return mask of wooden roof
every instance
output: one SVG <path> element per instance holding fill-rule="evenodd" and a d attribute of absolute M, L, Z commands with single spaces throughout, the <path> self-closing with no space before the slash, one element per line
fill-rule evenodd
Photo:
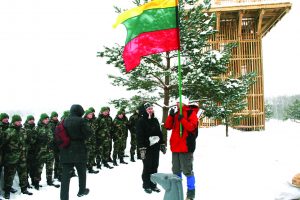
<path fill-rule="evenodd" d="M 254 18 L 259 20 L 260 27 L 259 33 L 263 36 L 267 34 L 278 21 L 291 9 L 292 5 L 291 3 L 286 1 L 284 2 L 276 1 L 268 2 L 264 0 L 253 0 L 249 2 L 249 0 L 223 0 L 225 1 L 219 0 L 215 0 L 210 9 L 209 12 L 217 12 L 221 13 L 221 20 L 239 17 L 239 13 L 243 12 L 243 18 Z"/>

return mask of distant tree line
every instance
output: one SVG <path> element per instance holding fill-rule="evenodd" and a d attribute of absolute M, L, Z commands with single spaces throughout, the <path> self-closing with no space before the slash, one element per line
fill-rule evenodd
<path fill-rule="evenodd" d="M 275 119 L 284 120 L 288 119 L 295 120 L 300 120 L 300 95 L 294 95 L 292 96 L 282 96 L 270 98 L 266 99 L 265 108 L 265 112 L 267 120 L 271 118 Z"/>

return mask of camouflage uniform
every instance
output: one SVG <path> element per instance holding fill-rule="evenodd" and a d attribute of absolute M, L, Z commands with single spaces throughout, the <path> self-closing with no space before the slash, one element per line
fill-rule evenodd
<path fill-rule="evenodd" d="M 51 130 L 49 125 L 44 123 L 43 122 L 44 119 L 49 118 L 47 114 L 43 113 L 45 114 L 42 114 L 38 123 L 37 130 L 38 134 L 37 139 L 38 156 L 37 154 L 38 166 L 37 173 L 35 176 L 34 185 L 38 190 L 38 184 L 41 179 L 42 169 L 43 171 L 44 164 L 46 164 L 46 176 L 48 186 L 53 184 L 52 176 L 53 172 L 54 156 L 54 152 L 53 148 L 55 144 L 53 135 L 52 130 Z"/>
<path fill-rule="evenodd" d="M 86 120 L 88 125 L 92 131 L 92 133 L 91 135 L 85 142 L 87 149 L 87 167 L 90 173 L 98 173 L 98 171 L 94 171 L 93 168 L 94 163 L 95 165 L 96 151 L 96 138 L 95 133 L 97 129 L 97 124 L 95 116 L 93 114 L 93 118 L 89 119 L 87 116 L 88 114 L 93 113 L 91 109 L 90 111 L 89 109 L 85 111 L 85 115 L 84 117 Z"/>
<path fill-rule="evenodd" d="M 37 134 L 36 130 L 35 123 L 32 124 L 28 123 L 29 120 L 34 119 L 33 116 L 28 116 L 27 119 L 24 124 L 24 128 L 27 134 L 27 150 L 26 154 L 27 162 L 27 173 L 28 173 L 30 177 L 32 182 L 33 182 L 34 176 L 34 170 L 36 169 L 35 164 L 37 163 L 36 158 L 37 152 L 35 147 L 37 138 Z"/>
<path fill-rule="evenodd" d="M 5 198 L 9 198 L 14 178 L 16 172 L 17 170 L 19 178 L 19 182 L 22 192 L 25 193 L 32 194 L 27 191 L 28 182 L 27 175 L 27 165 L 26 161 L 27 143 L 26 145 L 27 139 L 27 135 L 21 124 L 18 126 L 14 123 L 17 121 L 21 121 L 21 117 L 18 115 L 14 115 L 8 129 L 4 133 L 3 137 L 4 157 L 3 161 L 4 165 L 4 184 Z"/>
<path fill-rule="evenodd" d="M 129 120 L 128 125 L 131 135 L 131 143 L 130 141 L 131 147 L 130 149 L 131 161 L 135 162 L 134 158 L 135 152 L 138 148 L 137 147 L 137 141 L 136 128 L 136 124 L 138 120 L 139 116 L 138 112 L 136 110 L 133 114 L 133 115 L 130 116 Z M 139 154 L 139 152 L 137 152 L 138 159 L 140 157 Z"/>
<path fill-rule="evenodd" d="M 120 160 L 120 163 L 124 163 L 128 164 L 125 162 L 124 161 L 124 152 L 125 148 L 124 141 L 126 139 L 127 131 L 127 122 L 124 118 L 120 118 L 119 115 L 123 115 L 124 116 L 122 111 L 118 111 L 117 115 L 113 121 L 113 139 L 114 143 L 113 158 L 113 163 L 116 167 L 117 163 L 116 162 L 117 156 Z"/>
<path fill-rule="evenodd" d="M 98 120 L 98 129 L 97 134 L 101 143 L 101 156 L 103 160 L 103 163 L 105 167 L 111 168 L 108 164 L 108 163 L 110 160 L 110 152 L 111 134 L 112 121 L 108 113 L 108 108 L 106 107 L 102 107 L 101 110 L 101 114 L 100 112 L 97 122 Z M 106 111 L 106 115 L 105 113 Z"/>
<path fill-rule="evenodd" d="M 8 121 L 9 117 L 6 113 L 1 113 L 0 116 L 0 179 L 1 181 L 1 177 L 3 165 L 3 142 L 4 132 L 7 128 L 8 130 L 9 125 Z M 4 122 L 5 119 L 7 119 L 7 123 Z"/>
<path fill-rule="evenodd" d="M 54 178 L 61 179 L 62 168 L 59 161 L 59 150 L 58 146 L 54 143 L 53 149 L 54 153 Z M 57 118 L 58 116 L 57 111 L 56 113 L 55 111 L 51 113 L 49 124 L 50 129 L 52 130 L 53 136 L 55 139 L 55 129 L 59 122 Z"/>

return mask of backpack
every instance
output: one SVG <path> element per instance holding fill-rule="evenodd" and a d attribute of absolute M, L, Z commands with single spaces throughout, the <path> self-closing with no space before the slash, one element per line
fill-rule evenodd
<path fill-rule="evenodd" d="M 188 149 L 188 152 L 194 152 L 196 148 L 196 139 L 198 135 L 198 123 L 197 121 L 197 126 L 194 131 L 188 132 L 188 137 L 187 135 L 186 141 Z M 189 117 L 195 109 L 198 109 L 196 108 L 191 108 L 191 109 L 187 111 L 187 116 L 189 119 Z"/>
<path fill-rule="evenodd" d="M 56 126 L 55 131 L 55 140 L 57 145 L 60 149 L 64 149 L 68 148 L 68 147 L 70 143 L 70 138 L 69 134 L 68 134 L 66 129 L 63 124 L 64 124 L 64 120 L 63 120 Z"/>

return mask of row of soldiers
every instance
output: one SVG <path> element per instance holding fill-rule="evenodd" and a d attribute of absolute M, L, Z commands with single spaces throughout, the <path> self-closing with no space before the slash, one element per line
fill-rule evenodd
<path fill-rule="evenodd" d="M 55 128 L 60 123 L 57 112 L 53 111 L 49 117 L 45 112 L 41 114 L 36 127 L 34 115 L 28 115 L 25 122 L 22 126 L 22 119 L 20 115 L 13 115 L 9 124 L 9 116 L 5 113 L 0 113 L 0 176 L 3 167 L 4 169 L 4 198 L 9 200 L 11 191 L 13 193 L 18 191 L 12 187 L 13 181 L 16 171 L 18 174 L 20 187 L 23 194 L 32 195 L 28 188 L 31 188 L 27 178 L 30 177 L 32 185 L 35 189 L 39 190 L 42 171 L 45 164 L 46 170 L 46 176 L 47 184 L 52 186 L 59 187 L 59 185 L 53 182 L 53 178 L 60 181 L 61 177 L 61 167 L 59 163 L 59 149 L 55 142 Z M 135 111 L 129 119 L 126 117 L 124 108 L 118 111 L 116 117 L 112 120 L 109 107 L 102 107 L 97 118 L 95 115 L 95 109 L 91 107 L 85 111 L 84 117 L 92 130 L 92 136 L 86 142 L 88 157 L 87 168 L 89 173 L 98 173 L 99 171 L 93 169 L 93 165 L 100 169 L 102 165 L 112 170 L 113 167 L 108 164 L 112 162 L 114 166 L 118 166 L 118 158 L 121 164 L 129 164 L 124 161 L 128 132 L 129 129 L 131 134 L 130 161 L 135 162 L 135 153 L 137 149 L 135 125 L 138 119 L 138 111 Z M 70 111 L 65 111 L 61 119 L 68 117 Z M 75 172 L 71 171 L 69 176 L 73 176 Z M 137 156 L 140 157 L 138 152 Z"/>

